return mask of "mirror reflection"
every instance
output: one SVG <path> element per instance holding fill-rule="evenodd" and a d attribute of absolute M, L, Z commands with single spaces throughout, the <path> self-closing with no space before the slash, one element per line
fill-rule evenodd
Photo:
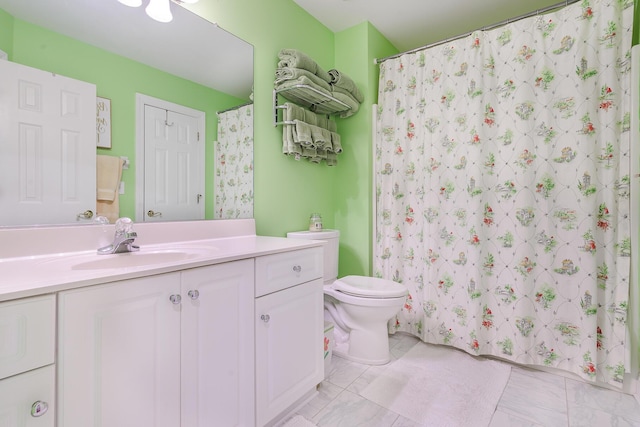
<path fill-rule="evenodd" d="M 43 71 L 52 76 L 69 78 L 94 86 L 94 98 L 89 101 L 74 98 L 75 113 L 90 111 L 94 133 L 86 137 L 75 131 L 56 142 L 59 153 L 39 158 L 38 147 L 45 147 L 50 138 L 35 133 L 28 139 L 18 113 L 0 114 L 1 127 L 11 130 L 0 131 L 0 149 L 3 158 L 29 166 L 32 173 L 24 175 L 24 167 L 15 167 L 14 177 L 0 171 L 0 183 L 12 183 L 13 191 L 0 184 L 0 226 L 92 222 L 96 217 L 88 218 L 87 211 L 95 212 L 96 198 L 104 198 L 103 205 L 111 203 L 112 192 L 101 192 L 100 182 L 96 193 L 96 155 L 123 160 L 117 191 L 116 216 L 127 216 L 141 221 L 253 217 L 253 108 L 251 104 L 253 77 L 253 47 L 245 42 L 176 4 L 171 4 L 174 19 L 169 23 L 159 23 L 149 18 L 142 8 L 130 8 L 114 0 L 67 0 L 60 2 L 49 0 L 0 0 L 0 48 L 12 63 Z M 103 136 L 96 150 L 97 123 L 101 113 L 96 108 L 96 101 L 107 100 L 109 116 L 102 115 L 101 125 L 110 124 L 108 143 Z M 77 203 L 80 183 L 92 182 L 94 195 L 89 207 Z M 46 201 L 53 197 L 74 208 L 65 218 L 55 218 L 56 208 L 49 208 Z M 175 147 L 164 146 L 156 141 L 152 156 L 148 144 L 150 134 L 163 137 L 174 134 Z M 81 168 L 75 159 L 81 151 L 77 146 L 89 147 L 93 161 L 84 161 Z M 180 147 L 186 141 L 201 146 L 191 155 Z M 196 205 L 196 214 L 182 215 L 180 205 Z M 63 172 L 45 171 L 38 162 L 55 166 Z M 8 214 L 15 205 L 30 215 Z M 63 182 L 67 187 L 50 189 L 47 184 Z M 4 66 L 0 71 L 3 82 L 9 73 Z M 94 165 L 92 171 L 84 171 L 87 162 Z M 26 157 L 24 147 L 34 148 Z M 185 177 L 188 170 L 195 177 Z M 53 119 L 53 127 L 61 125 Z"/>

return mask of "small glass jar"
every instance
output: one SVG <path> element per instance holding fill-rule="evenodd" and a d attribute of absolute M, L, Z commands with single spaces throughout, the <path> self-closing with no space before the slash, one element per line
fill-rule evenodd
<path fill-rule="evenodd" d="M 309 220 L 309 231 L 322 231 L 322 227 L 323 228 L 321 215 L 318 213 L 312 213 Z"/>

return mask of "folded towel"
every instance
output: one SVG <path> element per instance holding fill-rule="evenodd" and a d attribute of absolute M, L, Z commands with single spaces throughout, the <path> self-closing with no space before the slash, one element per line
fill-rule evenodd
<path fill-rule="evenodd" d="M 314 146 L 318 150 L 325 150 L 329 147 L 331 147 L 331 134 L 328 130 L 321 128 L 317 126 L 310 126 L 311 132 L 312 141 Z"/>
<path fill-rule="evenodd" d="M 278 63 L 278 68 L 283 68 L 288 67 L 305 69 L 316 75 L 328 83 L 331 81 L 331 76 L 315 62 L 315 61 L 305 54 L 295 49 L 282 49 L 278 55 L 280 59 Z"/>
<path fill-rule="evenodd" d="M 337 132 L 337 126 L 335 120 L 329 118 L 325 115 L 317 114 L 298 105 L 290 102 L 285 102 L 283 106 L 285 110 L 283 114 L 283 120 L 288 121 L 300 120 L 308 124 L 317 126 L 328 130 L 332 132 Z"/>
<path fill-rule="evenodd" d="M 354 81 L 350 77 L 343 73 L 335 69 L 331 69 L 328 73 L 330 75 L 331 79 L 330 83 L 334 86 L 345 90 L 349 93 L 360 103 L 364 102 L 364 98 Z"/>
<path fill-rule="evenodd" d="M 332 96 L 338 100 L 348 105 L 352 109 L 341 112 L 339 115 L 343 118 L 349 117 L 355 114 L 359 109 L 360 104 L 357 101 L 353 96 L 337 91 L 333 91 Z"/>
<path fill-rule="evenodd" d="M 294 120 L 295 126 L 293 129 L 293 138 L 294 142 L 299 143 L 303 148 L 303 149 L 308 147 L 312 148 L 316 148 L 313 142 L 312 134 L 311 125 L 308 124 L 299 120 Z"/>
<path fill-rule="evenodd" d="M 325 161 L 328 167 L 329 166 L 333 166 L 337 165 L 337 157 L 335 153 L 332 153 L 328 152 L 327 155 L 327 157 Z"/>
<path fill-rule="evenodd" d="M 304 108 L 292 103 L 285 102 L 283 106 L 285 107 L 284 118 L 287 121 L 300 120 L 305 121 L 306 110 Z"/>
<path fill-rule="evenodd" d="M 331 151 L 336 154 L 338 154 L 342 152 L 341 138 L 339 134 L 332 131 L 331 136 L 331 141 L 332 149 Z"/>
<path fill-rule="evenodd" d="M 295 143 L 293 139 L 293 125 L 283 125 L 283 154 L 295 157 L 297 161 L 300 160 L 303 151 L 301 145 Z"/>
<path fill-rule="evenodd" d="M 293 157 L 297 160 L 305 158 L 312 163 L 319 163 L 324 160 L 328 166 L 335 166 L 337 163 L 336 153 L 342 151 L 339 141 L 339 135 L 330 132 L 330 141 L 327 142 L 325 147 L 317 148 L 311 145 L 304 146 L 299 143 L 294 141 L 297 136 L 296 129 L 296 124 L 292 125 L 283 125 L 283 153 Z M 315 127 L 323 133 L 329 131 Z M 321 136 L 323 140 L 327 138 L 325 134 Z M 333 145 L 337 139 L 338 145 Z M 335 152 L 336 149 L 340 151 Z"/>
<path fill-rule="evenodd" d="M 273 83 L 277 86 L 281 84 L 282 82 L 290 80 L 297 80 L 301 77 L 304 76 L 310 79 L 315 85 L 319 86 L 328 91 L 332 91 L 330 84 L 321 78 L 307 70 L 298 68 L 284 67 L 286 68 L 278 68 L 275 73 L 276 77 Z"/>
<path fill-rule="evenodd" d="M 335 121 L 331 119 L 327 119 L 327 126 L 326 128 L 331 132 L 337 132 L 337 125 Z"/>
<path fill-rule="evenodd" d="M 97 190 L 97 200 L 113 202 L 117 198 L 121 178 L 123 161 L 119 157 L 102 155 L 96 155 L 96 170 L 97 174 L 96 178 Z"/>
<path fill-rule="evenodd" d="M 303 147 L 302 157 L 306 158 L 310 160 L 316 158 L 317 158 L 317 151 L 315 148 L 307 147 Z"/>
<path fill-rule="evenodd" d="M 284 105 L 283 119 L 290 124 L 283 124 L 283 153 L 293 157 L 297 160 L 304 158 L 313 163 L 319 163 L 324 160 L 328 165 L 333 166 L 337 164 L 336 153 L 343 152 L 340 140 L 340 135 L 336 133 L 337 129 L 336 122 L 324 115 L 319 115 L 293 103 L 287 102 Z"/>

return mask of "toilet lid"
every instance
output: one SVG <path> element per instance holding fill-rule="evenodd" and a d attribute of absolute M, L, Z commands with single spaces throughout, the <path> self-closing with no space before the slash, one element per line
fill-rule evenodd
<path fill-rule="evenodd" d="M 407 287 L 392 281 L 384 279 L 361 276 L 346 276 L 335 281 L 332 287 L 337 291 L 356 296 L 365 297 L 392 298 L 406 296 L 408 293 Z"/>

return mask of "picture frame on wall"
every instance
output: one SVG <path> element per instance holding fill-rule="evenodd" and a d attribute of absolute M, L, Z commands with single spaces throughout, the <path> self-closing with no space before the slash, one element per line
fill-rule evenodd
<path fill-rule="evenodd" d="M 96 97 L 96 115 L 97 147 L 110 149 L 112 147 L 111 140 L 111 103 L 110 99 L 101 97 Z"/>

